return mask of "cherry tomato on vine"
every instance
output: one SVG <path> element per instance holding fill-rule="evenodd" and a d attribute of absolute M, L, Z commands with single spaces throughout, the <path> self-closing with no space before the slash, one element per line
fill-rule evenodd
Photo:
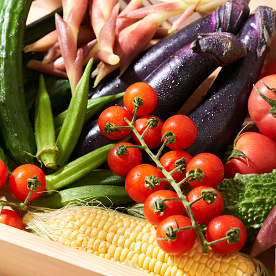
<path fill-rule="evenodd" d="M 203 199 L 201 199 L 191 205 L 191 208 L 194 216 L 197 222 L 202 225 L 207 225 L 210 220 L 217 216 L 221 215 L 223 211 L 224 207 L 224 201 L 222 196 L 218 190 L 210 186 L 201 186 L 194 188 L 188 193 L 186 198 L 188 202 L 192 202 L 196 200 L 203 195 L 203 190 L 213 189 L 217 195 L 213 202 L 208 202 Z"/>
<path fill-rule="evenodd" d="M 157 123 L 155 127 L 149 127 L 144 136 L 143 137 L 144 142 L 146 143 L 149 149 L 153 149 L 161 145 L 162 141 L 161 140 L 161 131 L 163 124 L 162 120 L 156 116 L 152 115 L 146 115 L 137 119 L 134 124 L 135 129 L 137 130 L 140 135 L 142 135 L 145 130 L 148 126 L 148 123 L 154 123 L 158 122 Z M 133 139 L 136 144 L 139 145 L 141 144 L 139 140 L 135 134 L 133 132 Z"/>
<path fill-rule="evenodd" d="M 169 117 L 163 124 L 161 135 L 163 137 L 165 133 L 169 131 L 175 134 L 175 142 L 167 145 L 170 149 L 181 150 L 183 150 L 191 146 L 194 142 L 196 138 L 197 134 L 197 129 L 195 123 L 188 117 L 184 115 L 179 114 Z M 166 138 L 163 138 L 163 143 L 165 139 Z"/>
<path fill-rule="evenodd" d="M 137 148 L 131 147 L 127 147 L 127 148 L 124 146 L 134 146 L 133 144 L 126 142 L 122 142 L 112 147 L 108 154 L 108 159 L 107 159 L 109 167 L 115 174 L 125 177 L 132 168 L 142 163 L 142 156 L 141 151 Z"/>
<path fill-rule="evenodd" d="M 8 171 L 6 166 L 4 162 L 1 159 L 0 162 L 0 189 L 4 186 L 7 180 L 8 175 Z"/>
<path fill-rule="evenodd" d="M 276 111 L 275 106 L 276 108 L 275 92 L 271 89 L 276 88 L 276 74 L 272 75 L 269 75 L 261 79 L 256 83 L 251 92 L 248 101 L 248 111 L 251 118 L 261 133 L 272 139 L 276 142 L 276 120 L 275 115 Z M 261 95 L 263 96 L 268 98 L 268 100 L 264 99 Z M 260 95 L 257 91 L 258 90 L 262 94 Z M 269 89 L 264 85 L 267 85 L 270 89 Z"/>
<path fill-rule="evenodd" d="M 193 246 L 196 240 L 197 235 L 195 229 L 189 229 L 178 231 L 176 235 L 176 240 L 170 240 L 172 241 L 163 240 L 167 238 L 166 233 L 168 227 L 172 227 L 174 229 L 192 226 L 192 223 L 190 219 L 184 216 L 180 215 L 174 215 L 165 219 L 157 225 L 156 236 L 156 240 L 158 244 L 161 249 L 169 254 L 176 255 L 180 255 L 185 253 L 190 250 Z"/>
<path fill-rule="evenodd" d="M 117 127 L 124 126 L 128 126 L 128 125 L 124 118 L 127 118 L 130 122 L 132 119 L 132 117 L 130 113 L 124 108 L 120 106 L 113 106 L 106 108 L 100 115 L 98 121 L 98 123 L 100 130 L 104 136 L 112 140 L 119 140 L 124 138 L 131 133 L 131 129 L 125 128 L 119 129 L 119 131 L 114 131 L 110 133 L 106 133 L 105 129 L 107 124 L 112 124 L 116 126 Z"/>
<path fill-rule="evenodd" d="M 242 221 L 235 217 L 231 215 L 222 215 L 218 216 L 211 220 L 207 226 L 206 233 L 206 240 L 209 242 L 224 238 L 229 230 L 236 228 L 240 229 L 239 242 L 234 242 L 230 244 L 227 240 L 211 245 L 212 248 L 217 252 L 223 254 L 232 254 L 238 252 L 245 244 L 247 237 L 247 231 Z"/>
<path fill-rule="evenodd" d="M 186 167 L 192 158 L 192 156 L 188 153 L 184 151 L 176 150 L 171 150 L 163 155 L 160 159 L 160 162 L 168 172 L 169 172 L 176 168 L 175 163 L 178 160 L 182 158 L 184 158 L 186 163 Z M 183 172 L 177 171 L 172 174 L 173 179 L 178 183 L 186 177 L 186 168 Z M 185 182 L 181 185 L 183 185 L 187 184 L 187 182 Z"/>
<path fill-rule="evenodd" d="M 28 184 L 28 179 L 32 179 L 33 177 L 37 177 L 37 180 L 42 184 L 39 186 L 37 186 L 37 190 L 32 192 L 29 202 L 34 200 L 40 197 L 45 189 L 46 183 L 46 178 L 44 172 L 37 166 L 30 164 L 25 164 L 16 168 L 11 174 L 8 182 L 9 188 L 13 196 L 17 199 L 23 202 L 27 197 L 29 193 Z"/>
<path fill-rule="evenodd" d="M 139 108 L 136 114 L 136 116 L 140 117 L 141 116 L 150 114 L 155 108 L 157 104 L 157 95 L 154 89 L 148 84 L 144 82 L 136 82 L 128 87 L 125 92 L 124 97 L 124 104 L 126 108 L 129 112 L 133 114 L 134 113 L 133 111 L 135 106 L 132 101 L 136 98 L 141 98 L 143 102 L 143 104 L 139 106 Z"/>
<path fill-rule="evenodd" d="M 0 215 L 0 223 L 4 224 L 17 228 L 21 230 L 23 230 L 23 224 L 21 219 L 19 215 L 15 212 L 11 210 L 7 209 L 3 209 Z"/>
<path fill-rule="evenodd" d="M 246 157 L 233 158 L 228 161 L 224 164 L 225 172 L 225 178 L 233 178 L 237 172 L 238 173 L 245 174 L 254 173 L 258 174 L 269 173 L 276 168 L 276 161 L 275 157 L 276 151 L 276 142 L 268 137 L 260 133 L 254 132 L 245 132 L 240 135 L 236 141 L 235 147 L 246 155 L 248 159 L 248 164 L 246 158 Z"/>
<path fill-rule="evenodd" d="M 144 204 L 144 214 L 148 222 L 155 226 L 157 225 L 163 220 L 168 217 L 172 215 L 182 215 L 184 210 L 182 202 L 180 200 L 160 201 L 161 200 L 175 198 L 179 198 L 177 194 L 174 192 L 170 190 L 159 190 L 149 195 L 146 200 Z M 155 210 L 157 211 L 159 212 L 155 212 Z"/>
<path fill-rule="evenodd" d="M 202 181 L 198 181 L 196 180 L 188 183 L 194 188 L 200 186 L 207 186 L 216 187 L 222 180 L 224 176 L 224 166 L 222 162 L 216 155 L 209 153 L 200 153 L 193 157 L 188 164 L 186 170 L 187 172 L 191 170 L 195 170 L 196 168 L 200 168 L 200 169 L 204 174 L 204 178 L 203 176 Z"/>
<path fill-rule="evenodd" d="M 130 197 L 131 198 L 136 202 L 140 203 L 144 203 L 147 197 L 154 192 L 158 190 L 162 190 L 165 189 L 166 181 L 162 180 L 159 180 L 155 179 L 154 182 L 157 185 L 149 185 L 149 187 L 145 187 L 145 181 L 149 178 L 151 179 L 153 175 L 156 178 L 165 178 L 161 170 L 149 164 L 141 164 L 136 166 L 130 170 L 126 177 L 125 183 L 125 187 L 126 191 Z"/>

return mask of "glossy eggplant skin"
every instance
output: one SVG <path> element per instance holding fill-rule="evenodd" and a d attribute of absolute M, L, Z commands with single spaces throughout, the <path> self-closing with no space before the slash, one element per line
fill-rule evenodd
<path fill-rule="evenodd" d="M 119 93 L 125 91 L 128 86 L 135 82 L 142 81 L 151 73 L 163 62 L 172 55 L 196 39 L 199 34 L 203 34 L 217 32 L 228 32 L 236 34 L 249 15 L 249 8 L 246 0 L 229 0 L 218 8 L 212 13 L 188 25 L 171 35 L 161 40 L 145 52 L 139 55 L 120 78 L 116 78 L 118 74 L 118 70 L 107 76 L 96 88 L 90 88 L 89 97 L 95 97 Z"/>
<path fill-rule="evenodd" d="M 232 64 L 223 68 L 218 75 L 203 101 L 189 116 L 195 122 L 198 132 L 197 138 L 192 146 L 186 150 L 193 156 L 203 152 L 210 152 L 222 159 L 229 145 L 231 145 L 241 128 L 247 113 L 247 101 L 254 84 L 258 80 L 265 57 L 271 41 L 275 32 L 276 18 L 275 10 L 269 7 L 259 6 L 255 11 L 248 19 L 238 34 L 238 38 L 246 45 L 247 51 L 247 56 L 243 57 Z"/>
<path fill-rule="evenodd" d="M 166 60 L 151 74 L 144 81 L 152 86 L 155 90 L 157 94 L 158 102 L 157 106 L 151 114 L 158 116 L 163 121 L 176 113 L 188 99 L 200 84 L 215 70 L 220 66 L 224 66 L 233 62 L 247 54 L 245 46 L 238 40 L 236 36 L 230 33 L 214 33 L 205 36 L 201 36 Z M 91 123 L 86 124 L 83 130 L 80 138 L 75 150 L 77 156 L 81 156 L 93 150 L 110 142 L 110 140 L 106 138 L 101 134 L 96 120 Z M 123 106 L 123 100 L 117 104 Z"/>

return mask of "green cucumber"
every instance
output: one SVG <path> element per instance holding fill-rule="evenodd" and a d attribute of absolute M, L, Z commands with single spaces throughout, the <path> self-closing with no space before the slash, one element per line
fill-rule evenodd
<path fill-rule="evenodd" d="M 56 209 L 61 208 L 69 204 L 75 203 L 84 204 L 96 205 L 113 206 L 120 206 L 134 202 L 127 194 L 124 186 L 100 185 L 89 185 L 87 186 L 83 186 L 66 189 L 52 194 L 45 197 L 43 196 L 32 202 L 32 206 L 36 206 L 49 208 Z"/>
<path fill-rule="evenodd" d="M 33 0 L 12 0 L 10 1 L 1 1 L 0 17 L 1 19 L 0 32 L 1 38 L 0 47 L 1 51 L 0 60 L 0 131 L 8 154 L 14 162 L 18 164 L 31 163 L 35 163 L 36 146 L 34 134 L 27 111 L 25 101 L 22 67 L 22 57 L 23 41 L 28 13 Z"/>

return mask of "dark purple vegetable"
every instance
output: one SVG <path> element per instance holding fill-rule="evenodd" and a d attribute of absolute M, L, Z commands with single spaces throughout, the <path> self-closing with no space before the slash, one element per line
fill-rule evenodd
<path fill-rule="evenodd" d="M 156 115 L 163 120 L 176 113 L 188 99 L 199 85 L 215 70 L 220 66 L 224 66 L 229 64 L 246 55 L 246 48 L 232 33 L 215 33 L 205 36 L 201 36 L 190 44 L 180 50 L 164 62 L 151 74 L 144 80 L 154 88 L 157 94 L 158 101 L 158 105 L 152 113 Z M 105 139 L 100 132 L 96 121 L 85 126 L 75 151 L 81 155 L 85 154 L 103 145 L 103 143 L 110 143 L 110 139 Z"/>
<path fill-rule="evenodd" d="M 243 57 L 232 64 L 223 68 L 218 75 L 203 101 L 189 116 L 195 123 L 198 130 L 198 134 L 194 144 L 186 150 L 193 156 L 202 152 L 209 152 L 214 154 L 221 158 L 223 158 L 228 146 L 232 144 L 234 140 L 241 128 L 247 113 L 247 103 L 249 95 L 254 83 L 258 80 L 265 57 L 271 41 L 275 33 L 276 13 L 272 8 L 261 6 L 256 9 L 255 13 L 250 16 L 237 36 L 247 46 L 247 56 Z"/>
<path fill-rule="evenodd" d="M 249 12 L 249 8 L 246 0 L 229 0 L 212 13 L 192 23 L 171 35 L 161 40 L 144 53 L 138 56 L 121 77 L 117 79 L 118 71 L 116 71 L 107 76 L 96 88 L 90 88 L 89 97 L 96 97 L 105 95 L 116 94 L 125 91 L 128 86 L 133 83 L 144 79 L 164 61 L 179 50 L 187 45 L 197 38 L 198 34 L 218 32 L 228 32 L 236 34 L 248 16 Z"/>

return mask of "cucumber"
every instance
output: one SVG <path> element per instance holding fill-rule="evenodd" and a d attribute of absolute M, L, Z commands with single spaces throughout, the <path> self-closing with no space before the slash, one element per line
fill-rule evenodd
<path fill-rule="evenodd" d="M 33 157 L 36 153 L 36 147 L 34 135 L 26 107 L 23 82 L 22 63 L 22 57 L 23 41 L 28 13 L 33 0 L 12 0 L 10 1 L 1 1 L 0 15 L 1 19 L 0 32 L 1 38 L 0 47 L 1 51 L 0 60 L 0 130 L 8 154 L 14 162 L 18 164 L 31 163 L 36 161 Z"/>
<path fill-rule="evenodd" d="M 121 205 L 132 203 L 133 201 L 127 194 L 124 186 L 102 185 L 89 185 L 87 186 L 83 186 L 70 188 L 57 192 L 45 197 L 43 196 L 32 202 L 32 206 L 44 207 L 49 208 L 56 209 L 61 208 L 69 204 L 75 203 L 84 204 L 97 205 L 97 206 L 101 204 L 107 207 L 112 206 L 123 206 Z"/>

